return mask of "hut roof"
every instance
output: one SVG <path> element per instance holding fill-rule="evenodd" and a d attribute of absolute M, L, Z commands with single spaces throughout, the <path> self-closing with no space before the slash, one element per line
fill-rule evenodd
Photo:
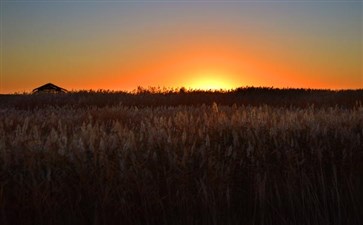
<path fill-rule="evenodd" d="M 62 93 L 67 92 L 67 90 L 63 88 L 57 86 L 51 83 L 47 83 L 47 84 L 41 86 L 37 88 L 33 89 L 33 93 L 45 92 L 56 93 Z"/>

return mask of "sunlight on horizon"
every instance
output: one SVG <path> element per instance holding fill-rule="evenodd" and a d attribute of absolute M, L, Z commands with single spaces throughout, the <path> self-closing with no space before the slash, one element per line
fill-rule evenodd
<path fill-rule="evenodd" d="M 220 72 L 215 72 L 205 71 L 203 72 L 199 72 L 191 75 L 191 80 L 185 85 L 187 88 L 205 90 L 228 90 L 236 88 L 243 85 L 243 84 L 237 82 L 233 82 L 233 77 L 231 74 Z"/>

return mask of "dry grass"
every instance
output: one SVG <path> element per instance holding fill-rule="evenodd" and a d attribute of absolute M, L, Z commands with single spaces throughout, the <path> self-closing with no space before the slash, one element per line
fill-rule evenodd
<path fill-rule="evenodd" d="M 235 105 L 231 106 L 213 105 L 186 106 L 164 106 L 142 107 L 116 105 L 103 107 L 91 106 L 87 108 L 67 105 L 24 109 L 5 107 L 0 110 L 0 224 L 136 224 L 164 225 L 182 224 L 235 224 L 338 225 L 342 224 L 357 225 L 363 223 L 363 107 L 358 104 L 354 107 L 281 107 L 264 105 L 256 106 Z"/>

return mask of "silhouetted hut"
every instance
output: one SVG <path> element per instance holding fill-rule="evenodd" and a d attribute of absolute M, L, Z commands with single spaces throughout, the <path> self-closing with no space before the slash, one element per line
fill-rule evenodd
<path fill-rule="evenodd" d="M 51 83 L 49 83 L 34 89 L 33 92 L 34 93 L 66 93 L 67 91 L 66 89 L 59 87 Z"/>

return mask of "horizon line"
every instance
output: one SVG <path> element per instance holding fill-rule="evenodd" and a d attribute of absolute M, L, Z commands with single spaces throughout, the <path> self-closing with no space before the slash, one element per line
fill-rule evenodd
<path fill-rule="evenodd" d="M 200 92 L 212 92 L 210 93 L 216 92 L 225 93 L 237 91 L 240 89 L 242 90 L 247 89 L 258 89 L 281 90 L 299 90 L 322 91 L 331 91 L 335 92 L 342 91 L 358 91 L 363 90 L 363 87 L 359 88 L 319 88 L 297 87 L 285 87 L 263 86 L 242 86 L 228 89 L 224 88 L 216 89 L 217 88 L 206 89 L 185 87 L 181 86 L 181 87 L 150 86 L 146 87 L 138 86 L 132 90 L 116 89 L 102 89 L 104 88 L 96 89 L 66 89 L 68 93 L 87 92 L 97 92 L 120 93 L 131 93 L 129 94 L 138 93 L 143 93 L 141 92 L 154 94 L 161 93 L 179 93 L 185 91 L 185 93 Z M 32 94 L 32 90 L 30 91 L 19 91 L 4 93 L 0 93 L 0 95 L 9 95 L 28 94 Z"/>

